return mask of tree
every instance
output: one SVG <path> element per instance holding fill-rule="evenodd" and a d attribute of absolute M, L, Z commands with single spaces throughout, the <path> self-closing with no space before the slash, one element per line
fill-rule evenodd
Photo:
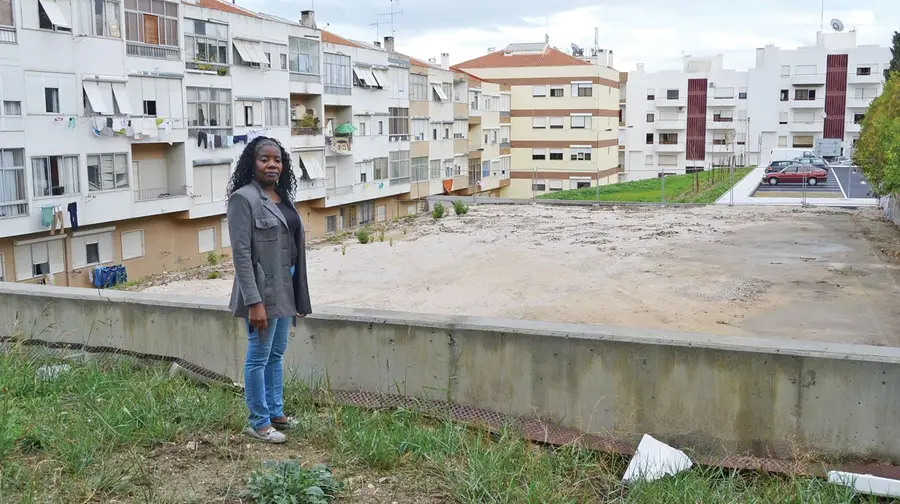
<path fill-rule="evenodd" d="M 892 49 L 891 47 L 892 56 L 889 67 L 884 70 L 884 74 L 885 80 L 888 80 L 893 72 L 900 70 L 900 32 L 895 31 L 892 38 Z"/>
<path fill-rule="evenodd" d="M 873 187 L 876 194 L 884 195 L 900 193 L 900 72 L 895 72 L 886 82 L 883 92 L 871 104 L 866 113 L 854 153 L 854 161 L 860 168 Z M 894 41 L 900 41 L 900 37 L 895 32 Z"/>

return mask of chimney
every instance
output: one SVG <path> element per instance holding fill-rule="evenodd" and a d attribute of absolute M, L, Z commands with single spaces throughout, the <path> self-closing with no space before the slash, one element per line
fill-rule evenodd
<path fill-rule="evenodd" d="M 394 51 L 394 37 L 392 36 L 385 36 L 384 39 L 384 49 L 389 52 L 393 53 Z"/>
<path fill-rule="evenodd" d="M 449 70 L 450 62 L 449 53 L 441 53 L 441 68 L 445 70 Z"/>
<path fill-rule="evenodd" d="M 609 50 L 608 53 L 608 58 L 607 65 L 609 68 L 613 68 L 614 67 L 613 60 L 613 50 Z"/>
<path fill-rule="evenodd" d="M 301 18 L 300 22 L 301 26 L 312 29 L 317 29 L 315 18 L 313 10 L 302 10 L 301 13 Z"/>

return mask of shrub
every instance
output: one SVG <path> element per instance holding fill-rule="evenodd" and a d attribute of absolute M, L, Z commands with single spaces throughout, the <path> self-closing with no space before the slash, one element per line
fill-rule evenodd
<path fill-rule="evenodd" d="M 208 273 L 207 279 L 211 279 L 209 280 L 221 278 L 221 275 L 219 271 L 212 271 Z"/>
<path fill-rule="evenodd" d="M 465 215 L 468 213 L 469 209 L 468 205 L 466 205 L 461 201 L 458 200 L 453 202 L 454 211 L 457 216 Z"/>
<path fill-rule="evenodd" d="M 887 195 L 900 191 L 900 156 L 897 151 L 900 144 L 900 73 L 894 72 L 888 80 L 881 95 L 873 101 L 866 112 L 858 140 L 853 153 L 854 160 L 873 187 L 876 194 Z"/>
<path fill-rule="evenodd" d="M 208 253 L 207 257 L 207 261 L 208 265 L 213 266 L 217 265 L 219 262 L 219 256 L 213 251 L 212 251 Z"/>
<path fill-rule="evenodd" d="M 364 244 L 370 243 L 373 241 L 370 229 L 366 227 L 358 229 L 356 233 L 357 240 L 358 238 L 359 243 Z"/>
<path fill-rule="evenodd" d="M 436 203 L 433 208 L 432 215 L 434 219 L 440 219 L 444 216 L 445 212 L 445 209 L 442 203 Z"/>
<path fill-rule="evenodd" d="M 321 464 L 305 469 L 296 461 L 270 461 L 264 463 L 263 469 L 255 471 L 251 474 L 245 494 L 259 504 L 278 504 L 285 503 L 308 504 L 327 504 L 332 501 L 340 490 L 341 484 L 335 480 L 331 471 L 325 466 Z"/>
<path fill-rule="evenodd" d="M 385 240 L 385 232 L 384 228 L 380 228 L 379 231 L 379 241 L 383 243 Z"/>

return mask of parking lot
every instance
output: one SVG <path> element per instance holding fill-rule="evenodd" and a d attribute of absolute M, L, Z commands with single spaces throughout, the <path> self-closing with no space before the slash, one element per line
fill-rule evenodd
<path fill-rule="evenodd" d="M 753 193 L 753 197 L 771 197 L 786 196 L 795 197 L 799 194 L 805 194 L 811 197 L 821 198 L 825 197 L 844 198 L 872 198 L 871 188 L 865 178 L 857 168 L 853 167 L 839 166 L 841 167 L 830 167 L 826 183 L 819 183 L 814 186 L 802 183 L 780 183 L 774 186 L 766 184 L 761 179 L 759 186 Z"/>

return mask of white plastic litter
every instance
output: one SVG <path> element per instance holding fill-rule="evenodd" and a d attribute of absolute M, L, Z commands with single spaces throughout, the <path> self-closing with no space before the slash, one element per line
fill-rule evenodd
<path fill-rule="evenodd" d="M 861 493 L 878 496 L 900 498 L 900 480 L 879 477 L 867 474 L 860 474 L 838 471 L 828 471 L 828 482 L 831 483 L 850 487 Z"/>
<path fill-rule="evenodd" d="M 692 467 L 693 463 L 685 453 L 655 439 L 649 435 L 645 434 L 627 468 L 622 481 L 626 483 L 637 481 L 654 481 L 668 475 L 673 475 Z"/>
<path fill-rule="evenodd" d="M 52 380 L 57 378 L 61 374 L 67 372 L 71 369 L 69 365 L 64 364 L 60 365 L 42 366 L 36 370 L 36 374 L 40 379 L 47 380 Z"/>

